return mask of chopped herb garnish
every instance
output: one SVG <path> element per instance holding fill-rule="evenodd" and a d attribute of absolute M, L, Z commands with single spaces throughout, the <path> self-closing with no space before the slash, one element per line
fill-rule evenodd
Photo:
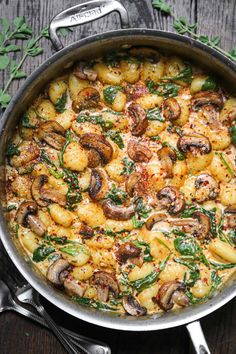
<path fill-rule="evenodd" d="M 162 117 L 160 109 L 156 107 L 157 108 L 149 109 L 147 112 L 147 119 L 151 121 L 157 120 L 158 121 L 163 122 L 165 121 L 164 117 Z"/>
<path fill-rule="evenodd" d="M 127 193 L 121 189 L 116 188 L 115 184 L 112 184 L 112 186 L 108 194 L 107 193 L 107 198 L 111 199 L 115 204 L 119 205 L 123 203 L 127 198 Z"/>
<path fill-rule="evenodd" d="M 60 113 L 63 113 L 65 111 L 65 107 L 67 102 L 67 91 L 65 91 L 56 103 L 55 106 L 56 110 Z"/>
<path fill-rule="evenodd" d="M 122 87 L 120 86 L 110 86 L 106 87 L 103 91 L 103 95 L 106 102 L 106 103 L 111 104 L 113 103 L 115 99 L 118 92 L 122 90 Z"/>
<path fill-rule="evenodd" d="M 20 155 L 20 151 L 16 145 L 12 143 L 10 143 L 7 147 L 6 152 L 6 156 L 10 157 L 15 155 L 19 156 Z"/>
<path fill-rule="evenodd" d="M 33 258 L 32 258 L 34 262 L 40 262 L 44 260 L 48 257 L 48 255 L 55 251 L 55 249 L 54 248 L 50 246 L 48 247 L 44 245 L 40 246 L 34 250 L 33 254 Z"/>

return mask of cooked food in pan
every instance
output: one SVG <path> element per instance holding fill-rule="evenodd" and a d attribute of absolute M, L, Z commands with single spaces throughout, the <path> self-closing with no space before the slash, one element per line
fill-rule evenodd
<path fill-rule="evenodd" d="M 6 151 L 7 205 L 10 226 L 27 254 L 52 285 L 68 293 L 78 303 L 98 309 L 139 316 L 193 305 L 205 301 L 216 293 L 233 274 L 236 264 L 236 181 L 235 177 L 236 139 L 236 98 L 231 97 L 217 82 L 214 77 L 180 58 L 162 55 L 153 49 L 139 47 L 123 52 L 113 53 L 93 61 L 79 62 L 74 68 L 52 81 L 24 114 Z"/>

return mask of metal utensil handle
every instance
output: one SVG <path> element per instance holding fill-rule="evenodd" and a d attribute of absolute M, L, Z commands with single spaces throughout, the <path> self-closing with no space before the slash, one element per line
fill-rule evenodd
<path fill-rule="evenodd" d="M 57 34 L 57 29 L 64 27 L 70 27 L 79 25 L 96 20 L 110 13 L 115 11 L 119 13 L 121 22 L 122 29 L 129 27 L 129 19 L 127 11 L 124 7 L 119 1 L 115 0 L 94 0 L 83 3 L 70 8 L 63 11 L 56 15 L 51 21 L 49 26 L 49 30 L 50 38 L 56 50 L 59 50 L 63 48 L 63 46 Z"/>
<path fill-rule="evenodd" d="M 82 354 L 86 353 L 88 354 L 90 353 L 86 350 L 82 351 L 78 351 L 74 344 L 71 342 L 67 336 L 62 330 L 53 320 L 48 314 L 42 305 L 39 300 L 39 294 L 36 292 L 34 292 L 33 300 L 31 303 L 36 309 L 40 315 L 44 318 L 47 323 L 49 327 L 53 332 L 57 338 L 69 354 Z"/>
<path fill-rule="evenodd" d="M 201 325 L 199 321 L 196 321 L 186 325 L 186 327 L 188 331 L 194 347 L 197 354 L 211 354 L 204 335 Z"/>

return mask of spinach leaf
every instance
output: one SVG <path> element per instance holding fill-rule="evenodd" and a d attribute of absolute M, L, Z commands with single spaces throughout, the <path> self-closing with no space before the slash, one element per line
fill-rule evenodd
<path fill-rule="evenodd" d="M 116 188 L 115 184 L 112 184 L 112 186 L 108 194 L 107 193 L 107 198 L 111 199 L 115 204 L 119 205 L 123 203 L 126 199 L 127 197 L 127 193 L 124 191 L 120 189 Z"/>
<path fill-rule="evenodd" d="M 163 77 L 162 80 L 167 80 L 174 81 L 179 80 L 187 83 L 191 83 L 192 81 L 192 70 L 191 66 L 187 66 L 187 67 L 181 70 L 178 75 L 170 77 Z"/>
<path fill-rule="evenodd" d="M 17 206 L 12 204 L 13 205 L 9 205 L 7 208 L 8 213 L 9 212 L 13 210 L 17 209 Z"/>
<path fill-rule="evenodd" d="M 148 262 L 153 260 L 153 258 L 150 253 L 151 249 L 150 250 L 150 245 L 144 241 L 133 240 L 132 243 L 133 243 L 138 247 L 143 250 L 143 248 L 144 246 L 144 251 L 143 251 L 144 257 L 144 261 Z"/>
<path fill-rule="evenodd" d="M 152 271 L 150 274 L 143 278 L 130 282 L 131 286 L 136 289 L 139 293 L 140 292 L 149 287 L 157 280 L 160 274 L 164 269 L 168 260 L 169 260 L 170 254 L 164 261 L 160 262 L 159 267 L 159 269 L 157 270 Z"/>
<path fill-rule="evenodd" d="M 227 162 L 224 157 L 224 154 L 222 153 L 214 153 L 219 156 L 222 162 L 226 168 L 228 172 L 229 172 L 231 176 L 234 176 L 235 172 L 234 171 Z"/>
<path fill-rule="evenodd" d="M 103 90 L 104 101 L 105 100 L 108 104 L 112 104 L 113 103 L 118 92 L 122 90 L 122 87 L 120 86 L 109 86 L 107 87 Z"/>
<path fill-rule="evenodd" d="M 72 299 L 81 305 L 87 306 L 100 310 L 106 311 L 107 310 L 112 311 L 116 311 L 119 309 L 110 306 L 106 304 L 96 300 L 88 298 L 77 296 L 73 296 Z"/>
<path fill-rule="evenodd" d="M 30 123 L 30 120 L 28 115 L 26 114 L 24 114 L 21 120 L 21 122 L 22 126 L 26 128 L 30 128 L 35 129 L 36 127 L 36 126 Z"/>
<path fill-rule="evenodd" d="M 186 285 L 192 287 L 200 277 L 200 273 L 199 271 L 198 264 L 197 264 L 193 262 L 187 262 L 183 260 L 178 258 L 174 258 L 174 261 L 177 263 L 184 265 L 189 268 L 189 280 L 185 282 Z"/>
<path fill-rule="evenodd" d="M 118 55 L 115 53 L 110 53 L 106 54 L 103 58 L 103 61 L 106 65 L 111 67 L 114 68 L 119 66 L 120 59 Z"/>
<path fill-rule="evenodd" d="M 186 156 L 181 152 L 177 149 L 175 148 L 167 142 L 166 141 L 161 144 L 165 147 L 168 147 L 173 150 L 176 154 L 177 159 L 181 161 L 185 160 L 186 158 Z"/>
<path fill-rule="evenodd" d="M 97 124 L 101 126 L 103 130 L 108 130 L 112 128 L 113 128 L 113 123 L 110 121 L 105 121 L 102 117 L 102 115 L 90 115 L 87 113 L 80 113 L 77 118 L 77 122 L 81 123 L 88 122 L 92 123 L 93 124 Z"/>
<path fill-rule="evenodd" d="M 16 155 L 18 156 L 20 155 L 20 151 L 16 145 L 12 143 L 10 143 L 7 147 L 6 152 L 6 156 L 9 157 Z"/>
<path fill-rule="evenodd" d="M 56 103 L 55 106 L 55 107 L 57 111 L 57 112 L 62 113 L 66 110 L 65 108 L 67 101 L 67 91 L 65 91 Z"/>
<path fill-rule="evenodd" d="M 48 247 L 44 245 L 40 246 L 34 250 L 33 254 L 33 258 L 32 258 L 34 262 L 40 262 L 46 259 L 48 255 L 55 251 L 55 249 L 54 248 L 50 246 Z"/>
<path fill-rule="evenodd" d="M 120 133 L 118 131 L 114 130 L 109 130 L 106 134 L 106 136 L 110 138 L 113 142 L 117 144 L 120 149 L 123 149 L 124 147 L 124 143 Z"/>
<path fill-rule="evenodd" d="M 226 264 L 222 263 L 223 264 L 219 263 L 216 263 L 211 261 L 210 263 L 214 269 L 219 270 L 230 269 L 236 267 L 236 263 L 224 263 Z"/>
<path fill-rule="evenodd" d="M 152 210 L 152 209 L 147 206 L 143 203 L 143 201 L 142 197 L 138 197 L 140 198 L 137 198 L 135 202 L 136 204 L 135 210 L 139 217 L 143 218 L 147 218 L 149 214 Z"/>
<path fill-rule="evenodd" d="M 177 252 L 178 252 L 183 256 L 190 256 L 193 260 L 197 260 L 208 266 L 210 264 L 209 263 L 204 254 L 201 248 L 196 242 L 193 237 L 189 237 L 185 236 L 187 237 L 179 237 L 174 240 L 174 246 Z"/>
<path fill-rule="evenodd" d="M 132 160 L 128 160 L 128 158 L 126 157 L 122 159 L 123 164 L 124 162 L 124 167 L 120 174 L 121 175 L 125 175 L 123 174 L 129 175 L 133 172 L 135 168 L 135 164 Z"/>
<path fill-rule="evenodd" d="M 145 221 L 141 220 L 138 220 L 136 216 L 135 215 L 132 217 L 132 221 L 133 227 L 138 229 L 142 228 L 143 224 L 144 226 Z"/>
<path fill-rule="evenodd" d="M 210 90 L 217 90 L 218 86 L 218 85 L 214 78 L 212 77 L 208 77 L 205 81 L 201 88 L 201 90 L 205 91 Z"/>
<path fill-rule="evenodd" d="M 90 253 L 88 249 L 85 245 L 78 243 L 72 243 L 74 244 L 70 244 L 64 247 L 60 248 L 61 251 L 70 255 L 74 257 L 76 257 L 80 254 L 83 253 L 87 255 L 91 254 Z"/>
<path fill-rule="evenodd" d="M 172 97 L 176 97 L 178 94 L 179 90 L 179 86 L 173 83 L 158 83 L 158 85 L 155 84 L 154 81 L 150 80 L 151 81 L 148 81 L 147 85 L 150 93 L 160 95 L 158 96 Z"/>
<path fill-rule="evenodd" d="M 162 117 L 160 109 L 156 107 L 156 108 L 151 109 L 147 110 L 147 118 L 149 121 L 153 121 L 157 120 L 158 121 L 163 122 L 165 121 L 164 117 Z"/>
<path fill-rule="evenodd" d="M 232 126 L 230 129 L 231 141 L 233 145 L 236 145 L 236 126 Z"/>
<path fill-rule="evenodd" d="M 53 236 L 46 235 L 44 238 L 44 239 L 47 243 L 47 241 L 51 242 L 50 241 L 57 243 L 55 244 L 60 244 L 62 245 L 67 244 L 73 242 L 69 240 L 68 240 L 66 236 L 61 237 Z"/>

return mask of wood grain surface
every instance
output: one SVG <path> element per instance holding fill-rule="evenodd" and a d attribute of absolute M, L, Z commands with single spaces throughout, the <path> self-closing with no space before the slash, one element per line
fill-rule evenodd
<path fill-rule="evenodd" d="M 77 332 L 106 342 L 111 346 L 113 354 L 192 354 L 194 351 L 185 328 L 181 327 L 157 332 L 137 333 L 124 332 L 104 329 L 75 319 L 49 304 L 45 302 L 47 309 L 57 322 Z M 228 50 L 236 45 L 236 0 L 166 0 L 172 5 L 173 15 L 185 17 L 191 22 L 198 22 L 201 33 L 211 35 L 221 35 L 221 47 Z M 0 315 L 0 354 L 60 354 L 65 353 L 60 345 L 49 331 L 13 313 L 8 312 Z M 48 25 L 50 19 L 60 11 L 69 7 L 85 1 L 78 0 L 0 0 L 0 17 L 14 18 L 16 16 L 24 16 L 32 26 L 36 35 L 42 27 Z M 212 354 L 234 354 L 236 350 L 236 311 L 235 302 L 231 302 L 214 313 L 204 318 L 201 322 Z M 152 9 L 151 0 L 121 0 L 128 10 L 132 27 L 140 27 L 157 28 L 172 31 L 173 18 L 162 14 Z M 63 40 L 66 45 L 75 40 L 120 27 L 119 18 L 115 13 L 92 23 L 75 28 L 73 32 Z M 52 44 L 44 38 L 41 43 L 45 49 L 43 54 L 37 57 L 27 59 L 23 69 L 29 74 L 53 53 Z M 11 87 L 9 92 L 13 95 L 24 80 L 18 80 Z M 7 75 L 0 74 L 0 83 L 7 79 Z"/>

